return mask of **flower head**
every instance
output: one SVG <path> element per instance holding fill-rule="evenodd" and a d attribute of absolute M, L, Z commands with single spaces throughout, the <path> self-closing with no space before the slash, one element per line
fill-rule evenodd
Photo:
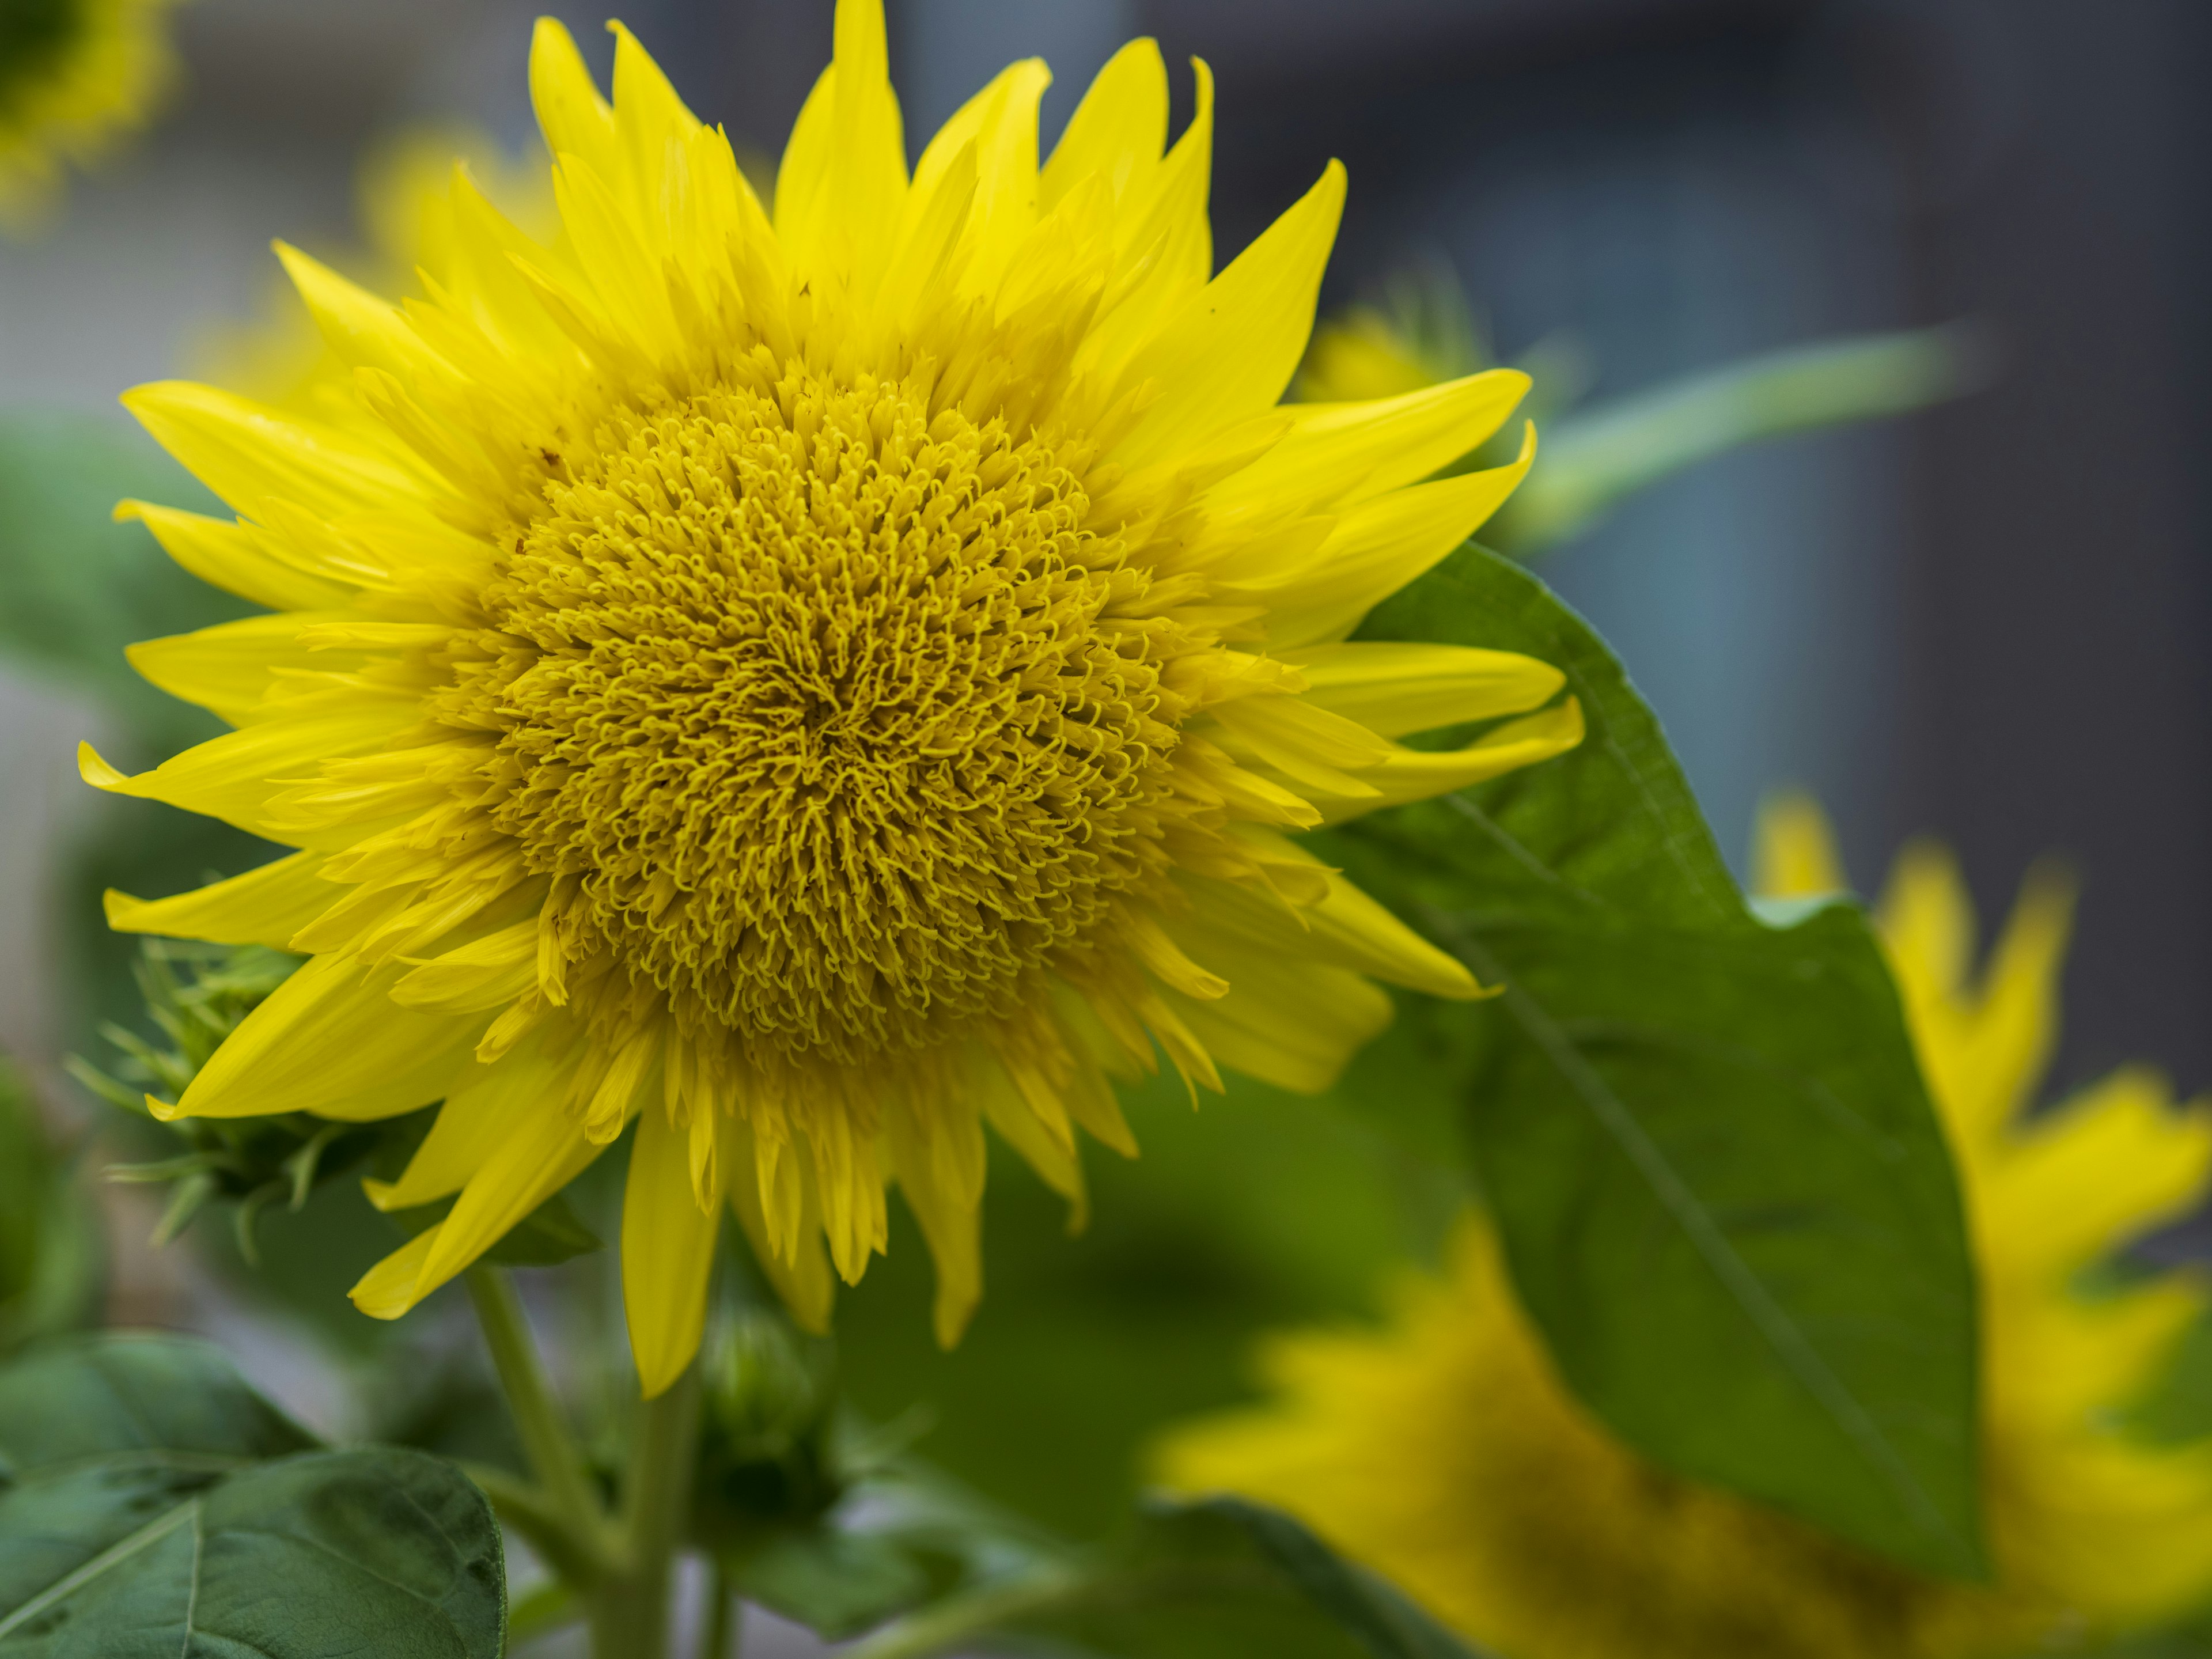
<path fill-rule="evenodd" d="M 531 80 L 555 173 L 559 234 L 532 240 L 454 176 L 449 245 L 422 297 L 396 308 L 289 248 L 283 257 L 351 381 L 319 422 L 195 385 L 148 386 L 126 401 L 241 516 L 234 523 L 130 503 L 179 561 L 276 613 L 137 649 L 142 671 L 240 728 L 137 778 L 85 758 L 93 782 L 221 816 L 300 851 L 198 894 L 110 902 L 119 927 L 284 945 L 313 958 L 227 1042 L 173 1109 L 188 1116 L 301 1110 L 362 1120 L 445 1103 L 413 1164 L 373 1197 L 391 1207 L 457 1196 L 447 1218 L 361 1281 L 358 1305 L 393 1317 L 445 1282 L 635 1123 L 622 1241 L 632 1342 L 649 1392 L 672 1382 L 696 1349 L 719 1218 L 730 1209 L 799 1316 L 815 1326 L 886 1239 L 885 1182 L 900 1186 L 937 1260 L 939 1335 L 952 1340 L 977 1297 L 985 1121 L 1080 1208 L 1076 1130 L 1133 1151 L 1107 1077 L 1168 1060 L 1210 1088 L 1224 1064 L 1292 1088 L 1322 1087 L 1390 1011 L 1368 975 L 1452 997 L 1476 994 L 1466 971 L 1297 847 L 1286 832 L 1455 787 L 1558 753 L 1582 732 L 1555 669 L 1508 653 L 1342 641 L 1369 607 L 1442 557 L 1504 500 L 1528 465 L 1419 483 L 1505 420 L 1526 380 L 1492 373 L 1372 404 L 1276 407 L 1303 351 L 1344 187 L 1336 168 L 1217 276 L 1205 210 L 1212 96 L 1201 66 L 1194 123 L 1167 149 L 1165 69 L 1148 41 L 1109 62 L 1042 167 L 1035 147 L 1042 64 L 1014 64 L 953 118 L 908 171 L 877 0 L 843 0 L 833 63 L 804 108 L 764 212 L 721 136 L 691 118 L 637 42 L 619 28 L 611 105 L 557 24 L 539 25 Z M 1401 733 L 1512 717 L 1458 750 L 1409 750 Z"/>
<path fill-rule="evenodd" d="M 2083 1270 L 2201 1197 L 2212 1159 L 2212 1116 L 2200 1105 L 2177 1113 L 2157 1078 L 2129 1069 L 2051 1111 L 2025 1117 L 2049 1053 L 2070 896 L 2055 878 L 2031 881 L 1984 975 L 1974 975 L 1972 907 L 1948 855 L 1922 844 L 1899 858 L 1880 919 L 1917 1049 L 1959 1165 L 1983 1289 L 1984 1499 L 1996 1574 L 1988 1587 L 1925 1580 L 1737 1497 L 1667 1475 L 1621 1444 L 1571 1399 L 1514 1297 L 1492 1228 L 1479 1218 L 1463 1224 L 1443 1280 L 1409 1285 L 1388 1331 L 1291 1334 L 1267 1353 L 1276 1403 L 1181 1431 L 1163 1445 L 1160 1466 L 1171 1485 L 1245 1492 L 1295 1511 L 1477 1639 L 1528 1659 L 1869 1659 L 2016 1652 L 2058 1638 L 2107 1634 L 2185 1612 L 2212 1591 L 2212 1444 L 2155 1445 L 2132 1437 L 2123 1419 L 2208 1300 L 2194 1278 L 2168 1273 L 2118 1292 L 2085 1292 Z M 1808 802 L 1771 808 L 1762 823 L 1759 884 L 1775 897 L 1832 891 L 1844 885 L 1824 823 Z"/>
<path fill-rule="evenodd" d="M 58 191 L 63 166 L 94 160 L 119 134 L 143 124 L 175 75 L 173 56 L 163 26 L 173 0 L 21 0 L 0 10 L 0 223 L 20 226 L 36 217 Z"/>

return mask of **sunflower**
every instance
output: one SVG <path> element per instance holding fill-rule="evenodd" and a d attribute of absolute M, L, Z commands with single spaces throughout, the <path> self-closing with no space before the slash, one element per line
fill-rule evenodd
<path fill-rule="evenodd" d="M 0 9 L 0 224 L 21 227 L 51 203 L 65 163 L 84 164 L 96 159 L 118 135 L 143 125 L 174 77 L 175 65 L 163 24 L 173 0 L 13 0 Z"/>
<path fill-rule="evenodd" d="M 2160 1079 L 2125 1070 L 2051 1111 L 2026 1115 L 2051 1048 L 2071 898 L 2056 878 L 2033 878 L 1981 978 L 1972 976 L 1972 909 L 1949 856 L 1922 843 L 1899 860 L 1881 910 L 1881 930 L 1924 1070 L 1959 1165 L 1983 1289 L 1983 1495 L 1996 1575 L 1984 1587 L 1923 1579 L 1741 1498 L 1667 1475 L 1620 1443 L 1569 1395 L 1514 1297 L 1492 1227 L 1472 1218 L 1458 1231 L 1443 1279 L 1405 1285 L 1393 1326 L 1381 1332 L 1291 1334 L 1265 1353 L 1274 1402 L 1176 1431 L 1159 1448 L 1159 1472 L 1179 1489 L 1238 1491 L 1284 1506 L 1407 1589 L 1470 1637 L 1524 1659 L 1869 1659 L 2004 1653 L 2109 1635 L 2185 1613 L 2212 1593 L 2212 1444 L 2154 1445 L 2129 1433 L 2124 1412 L 2160 1378 L 2177 1339 L 2208 1302 L 2196 1276 L 2167 1272 L 2118 1291 L 2087 1291 L 2082 1277 L 2124 1243 L 2196 1203 L 2212 1162 L 2212 1118 L 2202 1104 L 2177 1112 Z M 1762 821 L 1759 885 L 1778 898 L 1834 890 L 1844 885 L 1824 822 L 1810 803 L 1793 799 L 1771 808 Z"/>
<path fill-rule="evenodd" d="M 834 61 L 805 103 L 764 212 L 720 132 L 702 127 L 619 27 L 611 105 L 558 24 L 539 24 L 530 68 L 562 222 L 550 244 L 526 237 L 456 173 L 447 267 L 398 308 L 289 248 L 279 252 L 351 380 L 344 405 L 317 422 L 195 384 L 143 386 L 126 404 L 240 516 L 234 523 L 129 502 L 179 562 L 274 613 L 135 649 L 141 672 L 239 728 L 136 777 L 82 755 L 95 785 L 212 814 L 300 850 L 241 877 L 163 901 L 109 898 L 115 927 L 308 953 L 167 1113 L 374 1119 L 443 1101 L 434 1128 L 378 1204 L 453 1207 L 354 1289 L 365 1312 L 397 1317 L 447 1280 L 635 1124 L 621 1238 L 632 1346 L 648 1394 L 677 1377 L 697 1346 L 719 1220 L 726 1207 L 799 1317 L 815 1327 L 886 1240 L 886 1183 L 898 1184 L 936 1260 L 938 1337 L 950 1344 L 977 1301 L 986 1121 L 1081 1212 L 1076 1131 L 1133 1152 L 1109 1080 L 1168 1060 L 1194 1090 L 1226 1066 L 1292 1089 L 1321 1089 L 1391 1012 L 1377 979 L 1452 998 L 1479 994 L 1466 970 L 1297 847 L 1294 832 L 1527 766 L 1577 742 L 1582 716 L 1550 665 L 1463 647 L 1343 642 L 1365 611 L 1453 549 L 1506 497 L 1529 463 L 1419 482 L 1507 419 L 1527 380 L 1501 371 L 1371 404 L 1277 407 L 1302 353 L 1345 189 L 1338 165 L 1217 276 L 1205 211 L 1213 98 L 1201 64 L 1193 124 L 1166 148 L 1167 75 L 1152 42 L 1129 45 L 1101 71 L 1047 163 L 1036 160 L 1041 62 L 1011 66 L 906 164 L 878 0 L 841 0 Z M 1415 750 L 1400 735 L 1486 719 L 1466 747 Z"/>

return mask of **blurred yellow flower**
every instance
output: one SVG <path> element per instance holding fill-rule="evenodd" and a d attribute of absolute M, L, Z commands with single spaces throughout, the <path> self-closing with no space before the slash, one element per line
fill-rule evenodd
<path fill-rule="evenodd" d="M 1899 857 L 1879 919 L 1923 1064 L 1958 1161 L 1983 1289 L 1984 1504 L 1996 1578 L 1987 1587 L 1924 1580 L 1742 1499 L 1668 1476 L 1620 1444 L 1568 1395 L 1513 1296 L 1492 1228 L 1472 1218 L 1459 1230 L 1444 1279 L 1404 1286 L 1393 1326 L 1378 1333 L 1293 1333 L 1265 1352 L 1273 1402 L 1180 1430 L 1160 1447 L 1158 1470 L 1177 1489 L 1236 1491 L 1285 1507 L 1406 1588 L 1472 1638 L 1520 1659 L 1891 1659 L 2013 1652 L 2123 1632 L 2190 1610 L 2212 1591 L 2212 1445 L 2154 1446 L 2130 1435 L 2120 1416 L 2158 1377 L 2180 1332 L 2205 1310 L 2206 1292 L 2195 1274 L 2164 1273 L 2127 1289 L 2093 1294 L 2080 1279 L 2118 1246 L 2193 1206 L 2212 1164 L 2212 1120 L 2201 1104 L 2177 1111 L 2159 1078 L 2127 1069 L 2048 1113 L 2027 1115 L 2051 1045 L 2071 895 L 2056 878 L 2032 878 L 1983 975 L 1975 977 L 1972 906 L 1948 854 L 1922 843 Z M 1808 801 L 1773 805 L 1762 818 L 1756 886 L 1779 898 L 1843 887 L 1825 820 Z"/>
<path fill-rule="evenodd" d="M 1296 396 L 1302 401 L 1324 403 L 1395 397 L 1468 374 L 1484 366 L 1486 356 L 1465 294 L 1446 268 L 1418 268 L 1401 274 L 1390 284 L 1381 305 L 1356 303 L 1316 325 L 1296 382 Z"/>
<path fill-rule="evenodd" d="M 1470 976 L 1285 836 L 1536 762 L 1578 741 L 1582 719 L 1555 668 L 1510 653 L 1342 641 L 1366 610 L 1443 557 L 1504 500 L 1529 464 L 1418 483 L 1508 419 L 1527 379 L 1493 372 L 1375 404 L 1278 409 L 1305 343 L 1344 190 L 1338 167 L 1216 277 L 1206 205 L 1213 104 L 1202 67 L 1194 124 L 1168 149 L 1165 65 L 1145 40 L 1107 64 L 1042 168 L 1036 126 L 1044 65 L 1015 64 L 951 119 L 908 174 L 878 0 L 842 0 L 835 50 L 784 154 L 770 218 L 720 134 L 693 119 L 635 39 L 618 28 L 611 106 L 557 24 L 538 26 L 531 83 L 555 171 L 558 237 L 533 240 L 457 175 L 423 295 L 398 308 L 290 248 L 283 258 L 346 378 L 315 420 L 199 385 L 143 386 L 129 405 L 242 517 L 235 523 L 131 503 L 179 562 L 276 613 L 136 649 L 143 672 L 240 728 L 136 778 L 84 756 L 94 784 L 222 817 L 300 852 L 198 894 L 109 902 L 118 927 L 295 948 L 313 958 L 238 1029 L 168 1114 L 375 1118 L 445 1103 L 386 1207 L 454 1200 L 448 1214 L 355 1287 L 365 1311 L 396 1317 L 448 1279 L 635 1123 L 621 1248 L 633 1346 L 647 1392 L 667 1387 L 695 1352 L 724 1208 L 800 1316 L 815 1326 L 886 1240 L 885 1183 L 901 1186 L 937 1261 L 939 1337 L 953 1340 L 978 1297 L 985 1120 L 1080 1209 L 1076 1129 L 1132 1151 L 1108 1078 L 1168 1057 L 1194 1085 L 1230 1065 L 1291 1089 L 1322 1088 L 1391 1011 L 1372 979 L 1474 996 Z M 1411 750 L 1402 733 L 1510 716 L 1460 750 Z"/>
<path fill-rule="evenodd" d="M 441 282 L 453 266 L 455 242 L 451 182 L 456 167 L 465 170 L 472 188 L 532 241 L 550 241 L 559 228 L 550 170 L 537 145 L 525 156 L 510 155 L 486 134 L 465 126 L 427 125 L 404 130 L 371 149 L 358 168 L 356 188 L 360 245 L 326 254 L 323 261 L 367 290 L 404 300 L 425 299 L 422 277 Z M 303 413 L 342 418 L 351 392 L 352 368 L 326 344 L 314 316 L 289 280 L 278 274 L 255 322 L 212 327 L 202 340 L 195 367 L 204 379 L 258 400 Z"/>
<path fill-rule="evenodd" d="M 0 9 L 0 224 L 19 230 L 34 222 L 58 191 L 64 165 L 84 165 L 98 158 L 118 136 L 143 125 L 175 77 L 175 63 L 166 30 L 167 15 L 175 0 L 15 0 Z"/>

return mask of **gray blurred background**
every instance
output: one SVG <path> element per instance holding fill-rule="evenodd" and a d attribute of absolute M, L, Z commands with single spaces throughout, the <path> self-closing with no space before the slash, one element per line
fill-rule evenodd
<path fill-rule="evenodd" d="M 2086 879 L 2061 1080 L 2135 1058 L 2164 1063 L 2185 1089 L 2212 1081 L 2212 884 L 2206 860 L 2205 543 L 2203 318 L 2211 9 L 2184 0 L 890 0 L 893 64 L 916 137 L 1012 57 L 1042 52 L 1060 76 L 1044 108 L 1048 144 L 1094 68 L 1132 33 L 1160 37 L 1188 112 L 1188 56 L 1207 58 L 1220 82 L 1214 221 L 1224 258 L 1340 155 L 1352 192 L 1324 305 L 1355 299 L 1413 260 L 1447 258 L 1476 295 L 1503 355 L 1571 334 L 1610 394 L 1751 351 L 1847 330 L 1982 318 L 2002 342 L 2002 377 L 1965 402 L 1877 428 L 1773 443 L 1707 466 L 1638 499 L 1553 561 L 1546 574 L 1606 629 L 1667 721 L 1725 843 L 1739 850 L 1763 788 L 1802 781 L 1831 804 L 1860 884 L 1872 886 L 1901 836 L 1929 829 L 1958 844 L 1988 917 L 2038 853 L 2063 850 Z M 461 116 L 515 143 L 529 131 L 524 58 L 532 6 L 506 0 L 201 0 L 179 15 L 190 85 L 165 122 L 72 198 L 44 240 L 0 246 L 0 404 L 108 410 L 124 386 L 184 368 L 211 319 L 251 319 L 275 276 L 272 235 L 318 246 L 353 240 L 352 173 L 362 146 L 404 121 Z M 70 753 L 91 710 L 15 675 L 0 684 L 0 1044 L 49 1060 L 62 1038 L 38 943 L 51 850 L 83 821 Z M 830 0 L 636 0 L 625 14 L 697 112 L 772 155 L 829 50 Z M 589 52 L 607 58 L 598 14 L 563 7 Z"/>

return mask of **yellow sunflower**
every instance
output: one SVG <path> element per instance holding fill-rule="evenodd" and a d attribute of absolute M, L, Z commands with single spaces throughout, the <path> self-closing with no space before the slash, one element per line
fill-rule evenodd
<path fill-rule="evenodd" d="M 1176 1431 L 1160 1448 L 1159 1471 L 1176 1488 L 1240 1492 L 1285 1507 L 1404 1586 L 1469 1636 L 1520 1659 L 1885 1659 L 2014 1652 L 2102 1637 L 2187 1612 L 2212 1592 L 2212 1445 L 2154 1446 L 2131 1437 L 2121 1422 L 2208 1300 L 2196 1275 L 2166 1273 L 2119 1292 L 2084 1292 L 2083 1271 L 2200 1198 L 2212 1159 L 2212 1119 L 2201 1103 L 2178 1112 L 2155 1075 L 2125 1070 L 2050 1112 L 2026 1115 L 2051 1048 L 2071 896 L 2055 878 L 2033 878 L 1981 978 L 1974 978 L 1972 907 L 1949 856 L 1924 843 L 1906 850 L 1893 872 L 1879 920 L 1923 1064 L 1960 1168 L 1983 1291 L 1984 1498 L 1996 1577 L 1984 1587 L 1923 1579 L 1745 1500 L 1668 1476 L 1620 1443 L 1570 1397 L 1514 1297 L 1491 1226 L 1472 1218 L 1459 1231 L 1444 1279 L 1405 1286 L 1393 1327 L 1382 1332 L 1293 1334 L 1265 1353 L 1274 1402 Z M 1832 891 L 1844 884 L 1823 820 L 1802 800 L 1778 804 L 1762 820 L 1759 885 L 1776 897 Z"/>
<path fill-rule="evenodd" d="M 557 24 L 539 24 L 531 67 L 562 222 L 550 244 L 526 237 L 456 175 L 447 269 L 398 308 L 288 248 L 282 257 L 352 380 L 345 406 L 315 422 L 198 385 L 149 385 L 125 401 L 240 516 L 234 523 L 128 502 L 181 563 L 276 613 L 135 649 L 143 672 L 239 728 L 135 778 L 83 755 L 96 785 L 216 815 L 300 851 L 241 878 L 157 902 L 111 896 L 114 926 L 311 953 L 165 1115 L 378 1117 L 444 1101 L 428 1139 L 379 1204 L 453 1206 L 354 1290 L 363 1310 L 396 1317 L 454 1274 L 636 1122 L 621 1241 L 632 1341 L 647 1392 L 666 1387 L 696 1350 L 720 1214 L 732 1209 L 781 1294 L 812 1325 L 885 1242 L 886 1182 L 899 1184 L 937 1260 L 939 1337 L 953 1340 L 981 1291 L 977 1224 L 987 1121 L 1080 1211 L 1075 1130 L 1132 1152 L 1108 1077 L 1167 1059 L 1194 1085 L 1227 1065 L 1290 1088 L 1322 1088 L 1391 1012 L 1370 976 L 1451 997 L 1478 994 L 1467 972 L 1299 848 L 1288 833 L 1487 778 L 1571 747 L 1583 726 L 1555 669 L 1518 655 L 1454 647 L 1343 643 L 1364 611 L 1446 554 L 1499 505 L 1528 464 L 1419 482 L 1507 419 L 1526 379 L 1494 372 L 1374 404 L 1276 407 L 1304 349 L 1345 185 L 1338 167 L 1216 276 L 1206 210 L 1212 92 L 1201 64 L 1194 123 L 1166 147 L 1167 76 L 1156 46 L 1137 41 L 1102 70 L 1047 163 L 1036 159 L 1042 63 L 1013 64 L 946 124 L 908 174 L 878 0 L 842 0 L 833 62 L 803 109 L 765 214 L 720 134 L 693 119 L 637 41 L 618 28 L 611 106 Z M 1511 715 L 1460 750 L 1410 750 L 1400 734 Z"/>
<path fill-rule="evenodd" d="M 15 0 L 0 9 L 0 224 L 22 227 L 52 202 L 65 164 L 82 165 L 97 158 L 118 135 L 143 125 L 174 78 L 175 63 L 165 30 L 166 15 L 175 0 Z"/>

